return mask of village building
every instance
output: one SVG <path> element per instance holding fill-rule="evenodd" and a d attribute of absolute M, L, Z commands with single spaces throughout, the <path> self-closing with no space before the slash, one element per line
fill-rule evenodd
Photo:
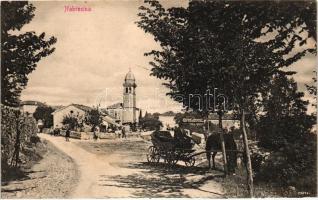
<path fill-rule="evenodd" d="M 20 111 L 23 113 L 27 113 L 31 115 L 35 112 L 37 108 L 43 106 L 41 107 L 47 106 L 44 103 L 36 101 L 22 101 L 20 104 Z"/>
<path fill-rule="evenodd" d="M 107 114 L 111 117 L 118 123 L 119 123 L 123 125 L 131 124 L 135 124 L 139 122 L 139 119 L 140 109 L 136 107 L 136 88 L 137 86 L 135 78 L 130 69 L 129 72 L 126 74 L 125 79 L 123 85 L 123 102 L 121 103 L 117 103 L 107 107 L 106 110 Z"/>
<path fill-rule="evenodd" d="M 240 127 L 240 120 L 232 114 L 224 114 L 222 118 L 222 127 L 225 129 L 229 130 L 233 127 L 237 129 Z M 208 116 L 209 121 L 215 125 L 219 125 L 219 116 L 215 113 L 213 113 Z"/>
<path fill-rule="evenodd" d="M 122 121 L 122 116 L 123 104 L 121 103 L 117 103 L 107 107 L 105 111 L 108 115 L 114 119 L 117 123 L 121 123 Z"/>
<path fill-rule="evenodd" d="M 78 104 L 70 104 L 70 105 L 62 107 L 62 108 L 56 110 L 52 113 L 53 117 L 53 124 L 54 128 L 61 128 L 63 127 L 63 123 L 62 123 L 65 116 L 70 115 L 71 115 L 79 119 L 79 121 L 85 120 L 84 119 L 86 112 L 90 111 L 93 108 L 90 108 L 90 107 Z"/>
<path fill-rule="evenodd" d="M 137 124 L 139 121 L 140 110 L 136 106 L 136 90 L 137 84 L 136 86 L 135 78 L 130 69 L 125 78 L 123 85 L 123 103 L 117 103 L 107 107 L 106 109 L 100 109 L 101 113 L 102 111 L 103 122 L 99 128 L 103 130 L 108 129 L 111 125 L 118 127 L 124 125 L 128 125 Z M 53 117 L 53 124 L 54 128 L 63 128 L 63 121 L 64 117 L 68 115 L 72 115 L 78 119 L 82 123 L 85 117 L 86 113 L 93 108 L 83 105 L 77 104 L 70 104 L 70 105 L 62 107 L 56 110 L 52 113 Z"/>

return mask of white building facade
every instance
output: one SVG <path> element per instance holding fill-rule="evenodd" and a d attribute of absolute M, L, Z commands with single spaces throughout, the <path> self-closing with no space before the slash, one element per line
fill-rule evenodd
<path fill-rule="evenodd" d="M 84 120 L 85 114 L 92 108 L 85 106 L 76 104 L 72 104 L 61 108 L 57 110 L 52 113 L 53 117 L 53 124 L 54 128 L 61 128 L 63 127 L 63 123 L 62 123 L 65 116 L 70 115 L 71 115 L 79 119 L 79 121 Z"/>

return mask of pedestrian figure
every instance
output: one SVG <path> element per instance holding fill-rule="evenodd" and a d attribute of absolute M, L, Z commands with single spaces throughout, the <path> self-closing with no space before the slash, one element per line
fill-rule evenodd
<path fill-rule="evenodd" d="M 56 126 L 55 130 L 54 128 L 53 134 L 54 136 L 58 136 L 60 133 L 60 129 Z"/>
<path fill-rule="evenodd" d="M 122 138 L 126 138 L 126 132 L 124 127 L 122 127 Z"/>
<path fill-rule="evenodd" d="M 98 138 L 96 133 L 96 129 L 94 129 L 93 136 L 94 141 L 97 141 L 97 137 Z"/>
<path fill-rule="evenodd" d="M 53 130 L 48 133 L 52 136 L 55 136 L 56 129 L 53 129 Z"/>
<path fill-rule="evenodd" d="M 69 140 L 70 135 L 70 131 L 69 128 L 67 128 L 65 136 L 66 141 L 68 142 Z"/>

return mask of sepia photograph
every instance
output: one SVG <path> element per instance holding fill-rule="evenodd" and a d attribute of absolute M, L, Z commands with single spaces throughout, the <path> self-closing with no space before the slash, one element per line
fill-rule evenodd
<path fill-rule="evenodd" d="M 300 198 L 317 197 L 317 2 L 313 0 L 108 0 L 68 1 L 64 0 L 44 1 L 1 1 L 1 199 L 159 198 L 207 198 L 216 199 L 239 198 Z"/>

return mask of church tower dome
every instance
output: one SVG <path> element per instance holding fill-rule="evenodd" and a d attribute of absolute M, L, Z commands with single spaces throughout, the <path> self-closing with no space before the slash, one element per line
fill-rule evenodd
<path fill-rule="evenodd" d="M 130 71 L 126 74 L 124 83 L 124 87 L 137 87 L 136 83 L 135 82 L 135 78 L 131 70 L 131 69 L 128 70 Z"/>

